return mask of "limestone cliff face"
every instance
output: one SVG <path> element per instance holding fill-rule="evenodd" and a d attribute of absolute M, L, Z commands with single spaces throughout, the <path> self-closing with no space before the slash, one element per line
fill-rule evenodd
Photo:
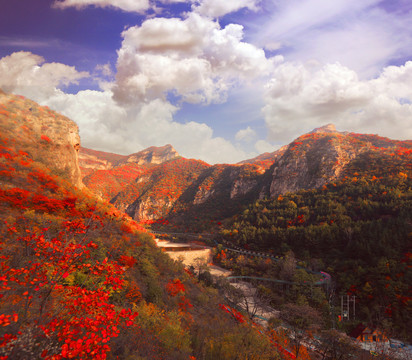
<path fill-rule="evenodd" d="M 0 117 L 0 123 L 2 135 L 6 138 L 13 139 L 19 142 L 28 154 L 35 160 L 43 163 L 58 175 L 62 176 L 78 187 L 83 187 L 79 165 L 78 157 L 78 153 L 80 146 L 80 138 L 77 124 L 66 117 L 23 97 L 0 92 L 0 106 L 4 109 Z"/>
<path fill-rule="evenodd" d="M 144 199 L 140 199 L 136 201 L 132 204 L 127 207 L 125 211 L 127 214 L 131 214 L 136 221 L 156 220 L 167 216 L 174 203 L 170 198 L 162 198 L 148 197 Z"/>
<path fill-rule="evenodd" d="M 362 147 L 357 146 L 350 137 L 343 133 L 337 132 L 332 124 L 325 127 L 316 129 L 310 133 L 300 137 L 290 144 L 287 149 L 281 157 L 277 159 L 271 169 L 272 173 L 272 177 L 270 187 L 270 196 L 273 197 L 277 195 L 300 190 L 318 188 L 338 178 L 347 164 L 356 157 L 359 152 L 363 151 Z"/>
<path fill-rule="evenodd" d="M 247 163 L 238 167 L 231 167 L 230 177 L 231 181 L 230 199 L 238 199 L 246 195 L 258 186 L 260 177 L 265 173 L 265 168 L 259 165 Z"/>
<path fill-rule="evenodd" d="M 258 185 L 258 181 L 255 179 L 236 179 L 233 183 L 233 185 L 230 194 L 230 198 L 233 199 L 241 197 L 247 194 L 248 193 Z"/>
<path fill-rule="evenodd" d="M 49 154 L 48 162 L 55 166 L 62 174 L 66 173 L 72 183 L 78 187 L 82 188 L 81 174 L 78 157 L 78 153 L 80 146 L 80 138 L 77 124 L 67 118 L 60 115 L 55 115 L 55 117 L 42 117 L 39 121 L 35 122 L 37 131 L 43 129 L 43 133 L 51 139 L 49 146 L 51 147 Z"/>
<path fill-rule="evenodd" d="M 204 203 L 215 194 L 215 190 L 213 188 L 212 190 L 204 188 L 200 188 L 196 193 L 196 194 L 193 200 L 193 204 L 196 205 L 200 205 Z"/>

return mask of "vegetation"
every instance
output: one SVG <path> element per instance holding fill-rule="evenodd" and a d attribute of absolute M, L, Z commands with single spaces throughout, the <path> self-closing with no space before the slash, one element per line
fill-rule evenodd
<path fill-rule="evenodd" d="M 23 141 L 8 131 L 9 139 L 1 133 L 0 148 L 0 359 L 60 359 L 71 358 L 94 359 L 276 359 L 277 351 L 266 334 L 258 331 L 247 321 L 240 321 L 219 307 L 224 302 L 215 289 L 205 287 L 197 280 L 155 246 L 152 235 L 110 204 L 97 199 L 86 189 L 81 190 L 48 169 L 48 160 L 42 160 L 48 146 L 54 146 L 54 137 L 42 138 L 34 118 L 24 126 L 24 115 L 15 122 L 9 112 L 0 114 L 0 127 L 5 130 L 10 123 L 28 127 Z M 41 117 L 45 110 L 39 110 L 39 106 L 22 98 L 2 95 L 0 100 L 7 105 L 10 101 L 23 112 L 26 106 L 33 107 L 29 111 Z M 69 172 L 73 164 L 68 157 L 66 165 Z"/>
<path fill-rule="evenodd" d="M 21 97 L 0 93 L 0 359 L 56 359 L 73 358 L 96 359 L 243 359 L 310 358 L 310 344 L 315 344 L 322 357 L 343 359 L 360 355 L 348 338 L 330 328 L 335 325 L 341 330 L 348 330 L 353 323 L 339 319 L 340 295 L 356 295 L 356 320 L 383 328 L 388 336 L 410 340 L 410 306 L 412 215 L 412 141 L 398 142 L 372 135 L 328 133 L 314 133 L 301 136 L 280 154 L 283 162 L 304 160 L 310 182 L 305 185 L 292 166 L 284 172 L 299 189 L 321 183 L 320 188 L 293 192 L 266 199 L 257 199 L 270 192 L 276 162 L 265 172 L 273 160 L 263 156 L 252 164 L 211 166 L 201 161 L 176 158 L 159 165 L 122 164 L 110 170 L 91 172 L 84 180 L 91 190 L 74 186 L 79 176 L 76 160 L 76 125 L 60 115 Z M 250 294 L 232 288 L 223 279 L 213 279 L 204 263 L 199 263 L 195 274 L 172 260 L 156 246 L 151 235 L 142 226 L 148 224 L 154 228 L 201 232 L 220 230 L 225 243 L 214 250 L 214 261 L 231 270 L 235 275 L 265 278 L 252 284 Z M 254 324 L 258 310 L 269 305 L 280 312 L 278 318 L 270 318 L 270 330 Z M 266 256 L 252 256 L 226 249 L 236 246 L 249 250 L 265 251 Z M 138 224 L 122 211 L 137 219 L 145 219 L 144 224 Z M 326 281 L 326 272 L 332 276 L 333 282 Z"/>
<path fill-rule="evenodd" d="M 410 310 L 411 256 L 410 247 L 412 235 L 412 149 L 399 147 L 373 149 L 363 152 L 346 169 L 341 180 L 325 185 L 322 189 L 302 191 L 291 193 L 272 199 L 257 201 L 233 220 L 231 224 L 221 235 L 235 244 L 253 249 L 266 251 L 281 255 L 293 254 L 302 261 L 302 265 L 316 271 L 323 270 L 331 274 L 336 286 L 335 303 L 339 304 L 339 295 L 356 295 L 357 320 L 385 328 L 389 334 L 407 339 L 410 335 Z M 285 264 L 285 260 L 271 264 L 253 263 L 250 272 L 265 274 L 279 278 L 285 277 Z M 308 277 L 295 269 L 293 276 Z M 244 261 L 238 257 L 230 265 Z"/>

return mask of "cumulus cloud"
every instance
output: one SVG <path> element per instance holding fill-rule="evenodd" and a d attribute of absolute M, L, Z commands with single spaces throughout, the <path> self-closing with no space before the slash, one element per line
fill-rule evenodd
<path fill-rule="evenodd" d="M 193 10 L 199 14 L 213 18 L 218 18 L 230 13 L 235 12 L 243 8 L 246 8 L 253 11 L 257 11 L 260 0 L 204 0 L 202 1 L 197 1 L 198 4 L 192 6 Z"/>
<path fill-rule="evenodd" d="M 238 141 L 251 142 L 257 135 L 255 131 L 249 126 L 245 129 L 242 129 L 237 132 L 235 136 L 235 139 Z"/>
<path fill-rule="evenodd" d="M 85 90 L 75 94 L 69 94 L 59 93 L 47 100 L 47 105 L 69 117 L 78 123 L 83 146 L 117 153 L 130 154 L 151 146 L 162 146 L 170 142 L 182 156 L 201 159 L 210 163 L 225 162 L 233 163 L 245 158 L 249 155 L 233 145 L 228 141 L 220 137 L 214 137 L 212 129 L 205 124 L 190 122 L 184 124 L 174 121 L 173 116 L 178 109 L 166 101 L 157 99 L 138 107 L 130 107 L 126 109 L 118 105 L 113 99 L 111 91 L 99 91 Z"/>
<path fill-rule="evenodd" d="M 355 72 L 337 63 L 326 65 L 319 69 L 314 69 L 299 63 L 284 63 L 277 68 L 272 79 L 267 84 L 265 97 L 266 105 L 263 109 L 270 140 L 284 143 L 299 134 L 330 122 L 334 123 L 338 129 L 349 130 L 360 132 L 377 133 L 394 138 L 412 138 L 412 104 L 412 62 L 408 62 L 403 66 L 395 66 L 387 67 L 378 78 L 367 81 L 360 80 Z"/>
<path fill-rule="evenodd" d="M 52 7 L 63 9 L 70 7 L 74 7 L 78 9 L 84 8 L 88 6 L 94 6 L 103 8 L 108 7 L 112 7 L 120 9 L 124 11 L 131 12 L 136 12 L 141 13 L 145 11 L 150 8 L 149 0 L 55 0 Z"/>
<path fill-rule="evenodd" d="M 192 12 L 185 20 L 174 18 L 158 18 L 146 20 L 141 26 L 132 27 L 123 32 L 123 39 L 122 46 L 118 53 L 116 82 L 113 90 L 116 101 L 123 104 L 127 103 L 146 102 L 158 98 L 166 98 L 170 92 L 185 102 L 206 104 L 223 102 L 226 98 L 228 90 L 233 83 L 252 79 L 267 74 L 271 67 L 271 61 L 266 59 L 264 51 L 248 43 L 242 42 L 243 34 L 243 26 L 231 24 L 222 29 L 219 24 Z"/>
<path fill-rule="evenodd" d="M 278 148 L 264 140 L 258 140 L 255 144 L 255 148 L 258 152 L 260 154 L 268 152 L 269 153 L 273 152 Z"/>
<path fill-rule="evenodd" d="M 78 123 L 83 146 L 125 154 L 136 152 L 150 146 L 162 146 L 168 143 L 172 143 L 183 157 L 199 158 L 211 163 L 224 162 L 236 162 L 245 158 L 249 155 L 223 138 L 214 136 L 213 129 L 205 124 L 192 121 L 187 123 L 179 123 L 174 120 L 174 116 L 178 108 L 165 100 L 159 99 L 154 99 L 138 106 L 132 106 L 122 107 L 114 99 L 108 83 L 103 91 L 86 90 L 73 94 L 64 93 L 59 87 L 75 82 L 88 74 L 77 72 L 74 68 L 63 64 L 45 63 L 43 57 L 27 52 L 18 52 L 0 59 L 0 87 L 5 91 L 24 95 L 60 112 Z M 108 73 L 108 66 L 101 66 L 99 70 Z"/>
<path fill-rule="evenodd" d="M 72 83 L 78 83 L 79 79 L 89 76 L 88 72 L 78 72 L 74 67 L 65 65 L 60 63 L 46 63 L 43 57 L 31 53 L 20 51 L 4 57 L 0 59 L 0 88 L 7 92 L 18 93 L 26 96 L 40 102 L 48 98 L 58 91 L 58 87 L 66 86 Z"/>

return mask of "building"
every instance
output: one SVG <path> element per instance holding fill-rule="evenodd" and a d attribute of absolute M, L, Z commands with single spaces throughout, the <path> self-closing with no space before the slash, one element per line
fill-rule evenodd
<path fill-rule="evenodd" d="M 378 343 L 385 342 L 383 343 L 389 342 L 389 340 L 385 334 L 381 331 L 376 328 L 366 326 L 360 323 L 360 324 L 348 335 L 356 339 L 357 341 L 367 343 L 373 343 L 380 342 Z"/>

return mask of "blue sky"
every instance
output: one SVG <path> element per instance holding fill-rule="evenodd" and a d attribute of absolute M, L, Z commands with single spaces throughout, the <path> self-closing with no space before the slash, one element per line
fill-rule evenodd
<path fill-rule="evenodd" d="M 83 146 L 125 154 L 136 152 L 150 146 L 171 143 L 184 157 L 199 158 L 211 163 L 240 161 L 266 151 L 273 151 L 305 132 L 328 123 L 334 123 L 339 130 L 373 133 L 397 139 L 412 139 L 412 3 L 408 0 L 192 0 L 33 0 L 3 1 L 0 16 L 0 89 L 24 95 L 67 115 L 78 123 Z"/>

